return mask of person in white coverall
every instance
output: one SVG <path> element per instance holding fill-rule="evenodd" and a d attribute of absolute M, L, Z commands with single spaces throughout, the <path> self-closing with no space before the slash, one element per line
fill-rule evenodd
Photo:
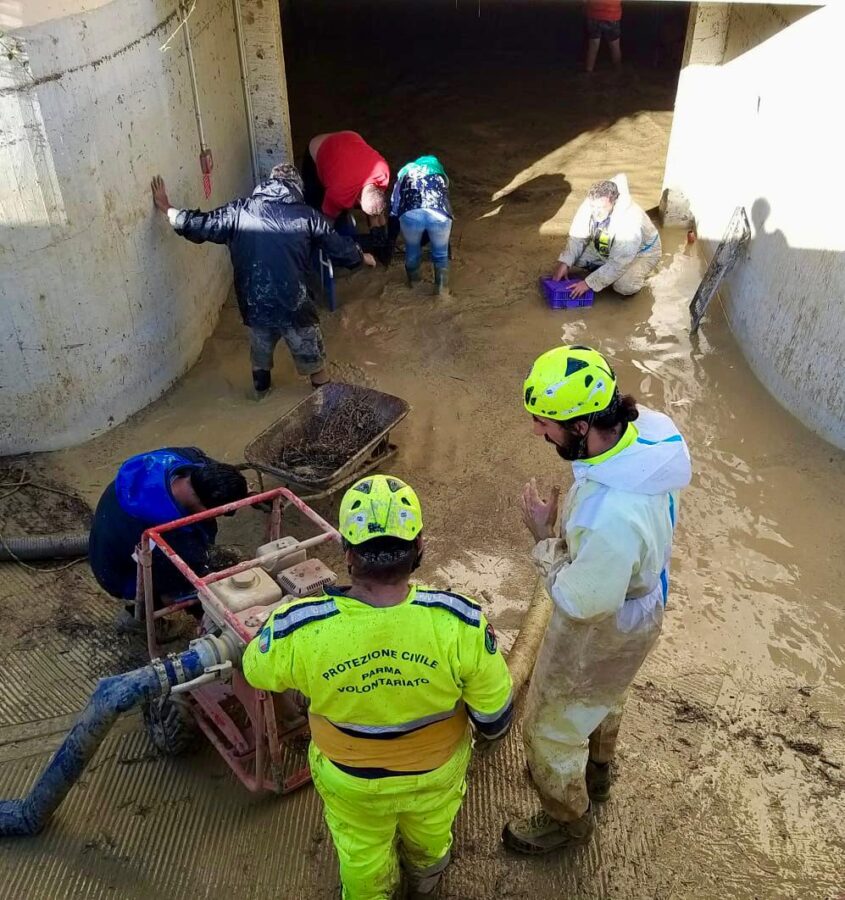
<path fill-rule="evenodd" d="M 589 289 L 598 292 L 610 286 L 619 294 L 635 295 L 643 286 L 648 275 L 660 262 L 662 249 L 658 231 L 643 209 L 631 199 L 626 175 L 619 174 L 612 179 L 595 183 L 578 209 L 571 225 L 567 243 L 552 277 L 557 281 L 574 277 L 571 269 L 586 270 L 587 276 L 570 287 L 571 296 L 579 297 Z"/>
<path fill-rule="evenodd" d="M 678 494 L 691 480 L 691 461 L 685 441 L 667 415 L 638 406 L 631 395 L 620 395 L 613 370 L 603 356 L 589 347 L 561 346 L 538 357 L 524 385 L 524 403 L 534 420 L 534 433 L 554 445 L 561 458 L 571 461 L 574 480 L 557 527 L 557 491 L 546 501 L 539 496 L 534 480 L 526 486 L 522 499 L 523 519 L 536 540 L 533 557 L 553 603 L 553 613 L 537 659 L 528 694 L 523 732 L 527 761 L 541 801 L 541 810 L 527 818 L 508 822 L 502 836 L 507 847 L 526 853 L 543 853 L 588 840 L 593 830 L 592 803 L 609 799 L 611 762 L 627 690 L 659 636 L 668 590 L 669 562 L 678 509 Z"/>

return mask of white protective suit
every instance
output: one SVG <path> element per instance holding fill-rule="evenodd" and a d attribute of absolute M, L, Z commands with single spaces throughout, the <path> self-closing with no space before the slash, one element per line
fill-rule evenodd
<path fill-rule="evenodd" d="M 619 188 L 619 195 L 609 218 L 609 222 L 602 230 L 593 219 L 591 203 L 587 198 L 577 210 L 571 226 L 566 247 L 558 260 L 566 265 L 592 270 L 585 280 L 589 287 L 597 292 L 609 286 L 619 293 L 626 295 L 636 294 L 642 287 L 647 276 L 660 262 L 662 250 L 658 231 L 643 209 L 631 199 L 626 175 L 619 174 L 611 179 Z M 606 238 L 605 245 L 598 239 L 602 233 Z"/>
<path fill-rule="evenodd" d="M 592 462 L 573 462 L 574 481 L 561 515 L 561 538 L 540 541 L 532 552 L 553 602 L 553 613 L 537 659 L 528 694 L 523 735 L 528 763 L 546 812 L 559 821 L 575 821 L 589 808 L 584 774 L 588 757 L 599 763 L 611 761 L 623 706 L 628 688 L 659 635 L 668 588 L 668 569 L 680 490 L 690 482 L 691 466 L 688 447 L 670 419 L 665 415 L 640 407 L 640 414 L 614 450 Z"/>

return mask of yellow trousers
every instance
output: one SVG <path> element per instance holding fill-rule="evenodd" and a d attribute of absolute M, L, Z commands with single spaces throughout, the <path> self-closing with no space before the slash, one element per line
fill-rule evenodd
<path fill-rule="evenodd" d="M 309 755 L 313 782 L 324 803 L 324 813 L 338 856 L 344 900 L 390 900 L 399 882 L 398 842 L 404 867 L 418 875 L 429 875 L 442 870 L 448 862 L 452 839 L 452 827 L 466 790 L 466 776 L 471 750 L 468 738 L 447 763 L 426 774 L 367 779 L 347 774 L 332 764 L 312 743 Z"/>

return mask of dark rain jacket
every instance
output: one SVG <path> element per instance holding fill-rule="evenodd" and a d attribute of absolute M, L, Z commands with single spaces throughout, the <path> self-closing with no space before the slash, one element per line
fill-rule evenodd
<path fill-rule="evenodd" d="M 319 319 L 306 282 L 314 248 L 319 247 L 340 267 L 355 268 L 362 263 L 362 253 L 355 241 L 337 234 L 327 218 L 306 204 L 298 188 L 292 183 L 272 179 L 259 185 L 248 198 L 238 199 L 209 212 L 194 210 L 179 210 L 174 225 L 176 232 L 194 243 L 211 242 L 228 245 L 234 270 L 234 285 L 244 325 L 281 328 L 315 324 Z"/>

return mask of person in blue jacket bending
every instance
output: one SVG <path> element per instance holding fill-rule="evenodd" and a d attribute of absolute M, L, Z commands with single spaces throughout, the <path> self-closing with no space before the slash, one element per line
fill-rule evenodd
<path fill-rule="evenodd" d="M 133 555 L 145 529 L 244 498 L 248 492 L 246 479 L 234 466 L 213 460 L 197 447 L 168 447 L 133 456 L 121 465 L 115 478 L 105 490 L 97 506 L 89 540 L 89 564 L 98 584 L 112 596 L 125 602 L 126 609 L 118 614 L 118 625 L 128 626 L 133 619 L 137 567 Z M 217 538 L 216 520 L 210 519 L 167 533 L 168 543 L 198 575 L 209 572 L 209 551 Z M 166 605 L 191 592 L 190 584 L 157 549 L 153 555 L 153 583 L 156 606 Z"/>
<path fill-rule="evenodd" d="M 284 163 L 273 167 L 270 178 L 256 186 L 248 198 L 239 198 L 208 212 L 172 207 L 163 179 L 156 175 L 151 182 L 154 205 L 168 219 L 176 234 L 198 245 L 207 242 L 228 245 L 234 272 L 234 287 L 242 319 L 250 333 L 250 355 L 255 396 L 258 400 L 270 391 L 275 346 L 282 340 L 287 344 L 298 373 L 310 377 L 312 387 L 317 388 L 330 380 L 326 367 L 325 349 L 318 314 L 308 284 L 312 253 L 319 247 L 339 266 L 355 269 L 362 263 L 372 267 L 377 263 L 371 254 L 364 253 L 351 237 L 339 236 L 328 219 L 304 202 L 302 177 L 294 166 Z"/>

